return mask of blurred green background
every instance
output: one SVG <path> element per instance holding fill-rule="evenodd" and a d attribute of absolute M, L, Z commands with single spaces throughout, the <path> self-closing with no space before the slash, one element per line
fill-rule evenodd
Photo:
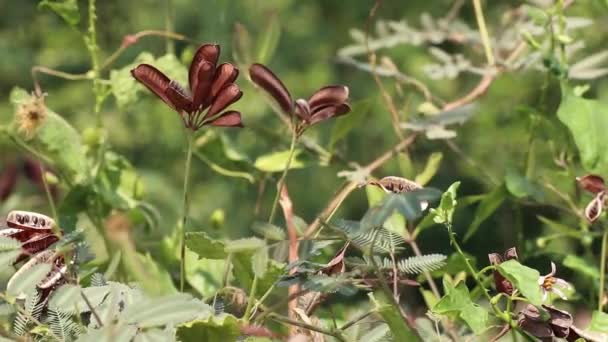
<path fill-rule="evenodd" d="M 301 156 L 307 167 L 290 171 L 287 183 L 297 214 L 310 223 L 323 208 L 343 181 L 336 173 L 352 168 L 340 159 L 364 165 L 399 141 L 391 126 L 391 119 L 371 74 L 338 62 L 337 53 L 342 47 L 352 44 L 350 29 L 364 30 L 373 1 L 321 1 L 270 0 L 232 1 L 97 1 L 98 39 L 102 61 L 118 48 L 126 35 L 149 29 L 164 30 L 169 15 L 174 30 L 195 42 L 216 42 L 222 46 L 221 61 L 234 61 L 235 24 L 240 23 L 248 31 L 254 51 L 274 24 L 281 29 L 272 57 L 265 61 L 285 82 L 295 97 L 306 97 L 323 85 L 336 83 L 349 85 L 358 123 L 346 137 L 335 144 L 334 151 L 338 156 L 325 166 L 314 153 L 306 152 Z M 388 163 L 373 176 L 397 175 L 412 178 L 422 170 L 431 152 L 444 153 L 439 169 L 429 185 L 443 190 L 454 181 L 462 180 L 461 196 L 485 194 L 500 186 L 508 169 L 525 175 L 529 148 L 534 144 L 535 167 L 527 176 L 539 184 L 547 182 L 575 194 L 575 180 L 556 166 L 553 159 L 563 151 L 574 155 L 570 134 L 554 115 L 560 99 L 558 82 L 540 67 L 502 74 L 474 107 L 471 119 L 456 128 L 458 135 L 449 142 L 420 137 L 407 154 Z M 217 139 L 198 150 L 211 161 L 226 168 L 251 174 L 255 182 L 218 174 L 202 161 L 195 158 L 193 168 L 191 211 L 194 226 L 220 236 L 238 237 L 251 235 L 251 223 L 267 217 L 278 174 L 266 174 L 252 167 L 257 156 L 289 148 L 289 133 L 245 77 L 245 70 L 241 70 L 240 84 L 245 96 L 233 107 L 243 112 L 244 130 L 215 130 L 228 146 L 244 153 L 244 161 L 229 160 Z M 130 160 L 143 180 L 145 200 L 155 205 L 161 215 L 160 225 L 150 232 L 137 231 L 135 238 L 143 249 L 153 246 L 174 227 L 180 210 L 185 141 L 182 124 L 174 112 L 144 91 L 139 91 L 137 101 L 120 107 L 111 95 L 101 108 L 110 146 Z M 33 90 L 30 68 L 36 64 L 71 73 L 84 73 L 90 69 L 90 59 L 79 32 L 86 29 L 86 2 L 78 1 L 82 19 L 75 29 L 68 26 L 54 13 L 31 1 L 0 1 L 0 124 L 10 123 L 14 111 L 7 98 L 13 86 Z M 545 230 L 536 215 L 542 215 L 576 227 L 577 220 L 564 214 L 551 205 L 560 199 L 545 189 L 539 198 L 509 198 L 480 226 L 479 231 L 464 247 L 478 258 L 479 263 L 486 265 L 486 254 L 516 245 L 542 267 L 554 252 L 584 253 L 573 243 L 559 239 L 539 251 L 536 240 Z M 453 78 L 433 79 L 425 71 L 425 66 L 436 61 L 429 51 L 430 46 L 463 56 L 475 66 L 484 67 L 485 59 L 481 47 L 442 42 L 416 45 L 400 44 L 377 51 L 378 57 L 389 57 L 400 71 L 425 83 L 434 95 L 448 102 L 464 95 L 477 84 L 481 76 L 465 72 Z M 95 125 L 91 81 L 70 81 L 43 75 L 39 76 L 47 105 L 81 131 Z M 571 35 L 586 44 L 577 57 L 603 50 L 608 32 L 608 9 L 602 1 L 577 2 L 568 9 L 568 15 L 592 19 L 591 25 Z M 424 26 L 426 12 L 435 22 L 453 9 L 454 1 L 385 1 L 375 19 L 406 21 L 413 27 Z M 2 205 L 2 210 L 20 209 L 49 212 L 43 192 L 22 177 L 14 194 Z M 491 36 L 496 37 L 510 28 L 510 19 L 526 1 L 485 1 L 485 10 Z M 167 42 L 161 37 L 145 37 L 129 48 L 101 77 L 109 80 L 111 71 L 127 67 L 144 51 L 160 57 L 167 53 Z M 403 120 L 417 116 L 417 109 L 424 100 L 411 86 L 398 89 L 393 79 L 384 79 L 385 88 L 393 95 Z M 366 191 L 357 190 L 345 202 L 335 217 L 360 219 L 367 209 Z M 437 228 L 426 231 L 421 238 L 422 251 L 451 254 L 445 230 Z M 335 124 L 351 119 L 351 115 L 315 126 L 305 134 L 328 150 Z M 0 166 L 24 159 L 24 153 L 7 140 L 0 140 Z M 171 42 L 179 59 L 187 66 L 198 43 Z M 458 210 L 456 231 L 462 235 L 473 219 L 475 205 Z M 473 31 L 477 28 L 471 3 L 465 2 L 455 16 Z M 607 82 L 604 77 L 588 81 L 590 93 L 605 102 Z M 259 211 L 255 212 L 260 180 L 267 179 Z M 574 156 L 571 167 L 577 175 L 584 173 Z M 368 110 L 360 110 L 366 100 L 372 103 Z M 358 61 L 366 62 L 364 54 Z"/>

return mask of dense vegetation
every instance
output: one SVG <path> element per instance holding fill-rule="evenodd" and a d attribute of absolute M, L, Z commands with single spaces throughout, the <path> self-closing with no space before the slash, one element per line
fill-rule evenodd
<path fill-rule="evenodd" d="M 3 3 L 0 25 L 0 90 L 0 215 L 5 221 L 0 230 L 0 334 L 2 339 L 30 341 L 452 341 L 608 341 L 608 321 L 605 273 L 608 250 L 607 190 L 603 176 L 608 176 L 608 107 L 605 103 L 608 50 L 604 49 L 608 3 L 558 0 L 500 1 L 206 1 L 202 4 L 182 0 L 146 1 L 45 0 Z"/>

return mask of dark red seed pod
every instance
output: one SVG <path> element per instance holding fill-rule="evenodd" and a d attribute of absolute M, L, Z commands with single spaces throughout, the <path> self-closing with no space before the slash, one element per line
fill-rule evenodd
<path fill-rule="evenodd" d="M 237 101 L 242 97 L 242 93 L 239 88 L 237 84 L 230 84 L 223 88 L 219 93 L 209 109 L 205 117 L 212 117 L 221 112 L 229 106 Z"/>
<path fill-rule="evenodd" d="M 148 64 L 139 64 L 135 69 L 131 70 L 131 73 L 134 78 L 144 85 L 173 109 L 177 109 L 176 108 L 172 101 L 167 97 L 166 92 L 168 88 L 171 81 L 166 75 L 153 66 Z"/>
<path fill-rule="evenodd" d="M 58 241 L 59 241 L 59 237 L 52 233 L 46 233 L 44 234 L 36 234 L 22 244 L 22 250 L 25 252 L 20 256 L 19 256 L 16 262 L 22 260 L 28 256 L 33 255 L 40 252 L 45 250 Z"/>
<path fill-rule="evenodd" d="M 272 71 L 262 64 L 256 63 L 249 68 L 250 76 L 253 82 L 263 89 L 274 98 L 284 112 L 291 114 L 293 111 L 293 100 L 288 90 L 282 82 Z"/>
<path fill-rule="evenodd" d="M 605 190 L 606 189 L 604 180 L 601 176 L 593 174 L 589 174 L 582 177 L 577 177 L 577 180 L 581 187 L 587 191 L 596 194 Z"/>
<path fill-rule="evenodd" d="M 191 98 L 186 94 L 184 89 L 180 85 L 173 81 L 171 81 L 165 93 L 167 97 L 173 104 L 174 108 L 179 112 L 190 112 L 193 105 Z"/>
<path fill-rule="evenodd" d="M 349 92 L 349 88 L 345 86 L 341 85 L 330 85 L 322 88 L 317 91 L 312 95 L 308 101 L 309 106 L 313 112 L 318 108 L 331 105 L 339 105 L 343 104 L 348 100 Z"/>
<path fill-rule="evenodd" d="M 191 62 L 189 70 L 189 83 L 191 92 L 195 94 L 195 91 L 198 87 L 198 81 L 200 73 L 200 68 L 206 63 L 212 64 L 211 65 L 214 70 L 220 54 L 220 46 L 215 44 L 204 44 L 197 49 Z"/>
<path fill-rule="evenodd" d="M 202 61 L 197 69 L 198 71 L 197 77 L 193 86 L 192 84 L 193 111 L 200 110 L 203 108 L 208 106 L 211 101 L 209 94 L 210 94 L 212 88 L 215 71 L 215 66 L 213 63 L 206 61 Z"/>
<path fill-rule="evenodd" d="M 226 111 L 220 115 L 216 118 L 209 122 L 209 125 L 215 126 L 230 127 L 243 127 L 241 119 L 241 113 L 237 111 Z"/>
<path fill-rule="evenodd" d="M 6 222 L 9 227 L 14 228 L 36 230 L 50 230 L 54 227 L 55 223 L 53 219 L 45 215 L 37 213 L 25 211 L 13 210 L 7 215 Z"/>
<path fill-rule="evenodd" d="M 211 93 L 210 94 L 212 98 L 215 98 L 222 89 L 229 84 L 234 82 L 238 76 L 240 70 L 230 63 L 223 63 L 217 68 L 211 89 Z"/>

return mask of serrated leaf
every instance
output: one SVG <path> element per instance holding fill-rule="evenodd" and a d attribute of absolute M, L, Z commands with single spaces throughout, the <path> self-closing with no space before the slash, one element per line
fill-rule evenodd
<path fill-rule="evenodd" d="M 224 250 L 226 246 L 224 242 L 210 238 L 205 232 L 186 232 L 186 245 L 188 248 L 199 256 L 199 258 L 220 259 L 225 259 L 227 256 L 227 252 Z"/>
<path fill-rule="evenodd" d="M 227 253 L 238 253 L 249 252 L 253 253 L 259 249 L 265 247 L 266 243 L 262 240 L 257 238 L 244 238 L 242 239 L 232 240 L 226 243 L 223 250 Z"/>
<path fill-rule="evenodd" d="M 252 230 L 254 231 L 262 236 L 266 239 L 276 241 L 282 241 L 286 239 L 286 235 L 285 231 L 281 228 L 275 225 L 265 222 L 258 222 L 253 223 Z"/>
<path fill-rule="evenodd" d="M 422 172 L 415 176 L 415 182 L 422 186 L 426 185 L 436 174 L 440 166 L 443 155 L 441 152 L 433 152 L 427 160 L 425 167 Z"/>
<path fill-rule="evenodd" d="M 32 267 L 26 270 L 20 270 L 8 281 L 7 288 L 7 295 L 11 297 L 17 297 L 24 293 L 28 293 L 35 288 L 37 284 L 44 280 L 52 268 L 52 265 L 48 263 L 41 263 L 32 266 Z"/>
<path fill-rule="evenodd" d="M 498 265 L 497 270 L 517 288 L 522 294 L 525 297 L 534 305 L 542 305 L 542 296 L 541 289 L 538 283 L 541 274 L 536 270 L 523 265 L 515 260 L 508 260 Z"/>
<path fill-rule="evenodd" d="M 186 294 L 178 294 L 159 298 L 147 299 L 133 303 L 125 309 L 123 316 L 128 324 L 135 324 L 141 328 L 159 326 L 163 326 L 168 324 L 177 325 L 195 319 L 208 317 L 213 314 L 213 308 L 210 306 Z"/>
<path fill-rule="evenodd" d="M 252 258 L 252 269 L 257 278 L 263 278 L 267 271 L 268 267 L 268 259 L 269 261 L 268 252 L 268 248 L 259 248 L 254 254 Z"/>
<path fill-rule="evenodd" d="M 495 212 L 501 205 L 507 197 L 507 193 L 505 187 L 501 185 L 489 193 L 485 195 L 483 199 L 480 202 L 475 212 L 474 219 L 470 226 L 468 227 L 463 239 L 465 241 L 466 241 L 475 234 L 483 222 Z"/>
<path fill-rule="evenodd" d="M 254 163 L 254 167 L 261 171 L 268 172 L 282 172 L 285 168 L 287 164 L 289 157 L 290 151 L 286 150 L 287 151 L 275 152 L 263 155 L 257 158 Z M 299 154 L 303 151 L 296 149 L 290 164 L 290 169 L 295 169 L 302 168 L 306 166 L 304 162 L 298 159 Z"/>

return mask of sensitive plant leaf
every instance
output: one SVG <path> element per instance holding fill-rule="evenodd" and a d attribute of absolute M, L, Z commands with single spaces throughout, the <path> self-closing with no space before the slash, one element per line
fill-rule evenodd
<path fill-rule="evenodd" d="M 7 295 L 14 298 L 26 293 L 28 293 L 35 288 L 38 283 L 45 279 L 52 268 L 52 265 L 48 263 L 38 263 L 26 270 L 21 269 L 7 282 Z"/>
<path fill-rule="evenodd" d="M 455 314 L 466 322 L 469 327 L 477 334 L 481 332 L 487 328 L 489 314 L 486 310 L 471 300 L 469 291 L 465 283 L 460 283 L 455 286 L 449 282 L 444 278 L 443 284 L 445 292 L 444 296 L 432 309 L 433 312 L 439 314 Z"/>
<path fill-rule="evenodd" d="M 495 212 L 502 204 L 506 200 L 507 196 L 507 192 L 505 186 L 501 185 L 496 188 L 492 191 L 484 196 L 476 209 L 473 222 L 471 224 L 468 228 L 464 236 L 463 240 L 466 241 L 475 234 L 483 222 Z"/>
<path fill-rule="evenodd" d="M 595 100 L 584 99 L 573 94 L 571 89 L 564 87 L 562 89 L 562 100 L 557 112 L 558 117 L 563 124 L 567 126 L 571 133 L 578 149 L 583 166 L 587 171 L 599 174 L 608 174 L 608 156 L 605 152 L 608 148 L 608 135 L 604 134 L 608 131 L 608 117 L 606 114 L 605 105 Z"/>
<path fill-rule="evenodd" d="M 599 268 L 594 265 L 586 260 L 582 258 L 575 255 L 570 254 L 565 257 L 562 263 L 565 267 L 569 268 L 576 272 L 580 274 L 588 277 L 595 282 L 599 281 L 600 277 L 600 272 Z"/>
<path fill-rule="evenodd" d="M 77 0 L 42 0 L 38 5 L 40 9 L 47 8 L 53 11 L 61 17 L 65 21 L 70 25 L 74 26 L 78 24 L 80 20 L 80 12 L 79 12 Z"/>
<path fill-rule="evenodd" d="M 185 323 L 177 327 L 177 338 L 182 341 L 236 341 L 241 334 L 238 320 L 234 316 L 226 314 L 221 314 L 217 316 L 210 316 Z"/>
<path fill-rule="evenodd" d="M 434 215 L 434 222 L 441 224 L 451 224 L 453 215 L 457 204 L 456 197 L 456 193 L 459 186 L 461 182 L 455 182 L 445 191 L 441 197 L 440 203 L 438 207 L 430 210 Z"/>
<path fill-rule="evenodd" d="M 422 172 L 416 175 L 414 182 L 422 186 L 426 185 L 436 174 L 440 166 L 443 155 L 441 152 L 433 152 L 427 160 L 425 167 Z"/>
<path fill-rule="evenodd" d="M 256 45 L 257 49 L 257 57 L 256 62 L 264 64 L 268 62 L 272 57 L 278 45 L 279 40 L 281 35 L 281 29 L 279 17 L 276 13 L 269 16 L 271 18 L 267 18 L 266 25 L 264 32 L 262 32 Z"/>
<path fill-rule="evenodd" d="M 225 251 L 226 244 L 222 241 L 213 239 L 208 236 L 205 232 L 187 232 L 185 241 L 188 248 L 199 256 L 199 258 L 220 259 L 225 259 L 229 255 Z"/>
<path fill-rule="evenodd" d="M 259 157 L 255 160 L 254 165 L 258 170 L 266 172 L 282 172 L 285 168 L 287 164 L 289 157 L 290 151 L 286 150 L 288 151 L 275 152 L 263 155 Z M 306 166 L 304 162 L 298 159 L 298 157 L 302 151 L 298 149 L 296 149 L 290 164 L 290 169 L 295 169 L 302 168 Z"/>
<path fill-rule="evenodd" d="M 536 270 L 521 264 L 516 260 L 509 260 L 497 265 L 497 270 L 519 290 L 522 294 L 525 297 L 534 305 L 542 305 L 542 296 L 541 289 L 538 283 L 541 274 Z"/>
<path fill-rule="evenodd" d="M 8 237 L 4 236 L 0 236 L 0 271 L 7 270 L 22 253 L 21 246 L 21 242 L 15 239 Z"/>
<path fill-rule="evenodd" d="M 49 308 L 55 311 L 65 313 L 72 313 L 70 314 L 88 312 L 91 310 L 82 295 L 86 296 L 87 299 L 93 308 L 95 308 L 101 304 L 110 292 L 110 285 L 95 287 L 97 286 L 82 288 L 77 285 L 67 284 L 60 287 L 54 291 L 48 303 Z"/>
<path fill-rule="evenodd" d="M 373 293 L 369 293 L 369 297 L 374 306 L 374 310 L 379 314 L 389 327 L 395 341 L 421 341 L 418 335 L 412 331 L 400 314 L 397 308 L 389 304 L 387 300 L 385 300 L 383 295 L 379 295 L 377 300 Z"/>
<path fill-rule="evenodd" d="M 268 252 L 268 248 L 260 248 L 253 254 L 252 259 L 252 269 L 255 275 L 259 278 L 263 278 L 266 273 L 268 269 L 268 263 L 269 259 Z"/>
<path fill-rule="evenodd" d="M 189 295 L 185 294 L 178 294 L 159 298 L 149 298 L 132 304 L 126 308 L 123 314 L 127 323 L 136 325 L 141 328 L 159 326 L 163 326 L 169 324 L 176 325 L 199 318 L 205 319 L 213 314 L 213 308 L 197 299 L 193 298 Z"/>
<path fill-rule="evenodd" d="M 419 273 L 434 271 L 439 269 L 445 265 L 446 256 L 442 254 L 429 254 L 427 255 L 413 256 L 398 261 L 397 264 L 398 270 L 407 274 L 421 274 Z"/>
<path fill-rule="evenodd" d="M 262 240 L 257 238 L 251 237 L 253 238 L 246 238 L 234 240 L 227 242 L 224 247 L 224 251 L 227 253 L 245 253 L 243 252 L 253 253 L 262 248 L 266 246 L 266 243 Z"/>
<path fill-rule="evenodd" d="M 285 231 L 281 228 L 275 225 L 265 222 L 258 222 L 253 223 L 252 230 L 262 236 L 266 239 L 276 241 L 282 241 L 286 239 L 286 235 Z"/>

